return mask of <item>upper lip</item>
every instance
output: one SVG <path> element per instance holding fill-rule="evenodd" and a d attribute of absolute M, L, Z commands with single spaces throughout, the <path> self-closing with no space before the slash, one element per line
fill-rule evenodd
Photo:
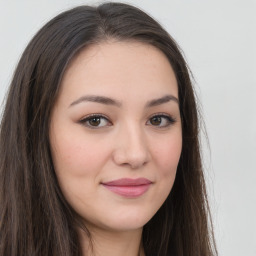
<path fill-rule="evenodd" d="M 139 178 L 135 179 L 127 178 L 121 178 L 123 179 L 119 179 L 107 182 L 102 182 L 103 185 L 112 186 L 135 186 L 151 184 L 153 182 L 145 178 Z"/>

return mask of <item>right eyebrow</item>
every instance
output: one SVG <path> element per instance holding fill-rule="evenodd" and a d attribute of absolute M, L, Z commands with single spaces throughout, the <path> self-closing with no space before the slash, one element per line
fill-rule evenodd
<path fill-rule="evenodd" d="M 119 107 L 121 107 L 122 103 L 111 98 L 103 96 L 90 95 L 86 95 L 79 98 L 73 102 L 71 103 L 69 107 L 76 105 L 83 102 L 94 102 L 103 104 L 107 105 L 111 105 Z"/>

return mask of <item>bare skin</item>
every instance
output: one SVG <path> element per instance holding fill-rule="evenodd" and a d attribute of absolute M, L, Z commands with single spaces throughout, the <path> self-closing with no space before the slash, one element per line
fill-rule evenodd
<path fill-rule="evenodd" d="M 144 256 L 142 237 L 143 226 L 151 219 L 161 206 L 171 191 L 174 182 L 182 146 L 182 138 L 181 123 L 178 100 L 178 86 L 173 70 L 166 56 L 159 50 L 152 46 L 137 42 L 104 42 L 86 48 L 74 59 L 64 75 L 59 96 L 53 110 L 51 118 L 50 135 L 51 148 L 55 170 L 60 186 L 65 197 L 74 210 L 83 218 L 85 225 L 91 234 L 93 250 L 90 246 L 87 236 L 80 232 L 80 240 L 85 256 Z M 119 180 L 130 180 L 137 182 L 149 182 L 145 184 L 111 186 L 107 183 L 115 182 Z"/>
<path fill-rule="evenodd" d="M 109 231 L 104 232 L 100 231 L 101 232 L 93 231 L 95 232 L 90 234 L 93 238 L 93 249 L 88 240 L 87 235 L 81 232 L 81 240 L 82 248 L 84 252 L 84 255 L 89 256 L 109 256 L 107 255 L 118 256 L 122 255 L 125 256 L 145 256 L 143 248 L 141 241 L 142 229 L 134 230 L 130 232 L 126 232 L 120 233 L 121 232 L 111 233 L 111 235 Z"/>

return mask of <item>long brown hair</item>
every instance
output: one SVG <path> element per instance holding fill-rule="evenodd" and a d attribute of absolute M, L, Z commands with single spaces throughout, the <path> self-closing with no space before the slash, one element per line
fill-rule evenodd
<path fill-rule="evenodd" d="M 211 256 L 217 254 L 212 229 L 210 214 L 200 156 L 198 110 L 188 68 L 179 48 L 169 34 L 152 18 L 140 10 L 129 5 L 118 3 L 106 3 L 97 7 L 81 6 L 62 13 L 47 23 L 34 37 L 25 50 L 16 69 L 9 91 L 1 123 L 0 142 L 0 255 L 21 256 L 42 256 L 49 255 L 60 256 L 81 256 L 81 251 L 78 239 L 77 225 L 81 225 L 79 217 L 65 200 L 57 181 L 51 157 L 49 142 L 49 125 L 51 112 L 60 88 L 61 79 L 71 59 L 82 49 L 89 45 L 112 39 L 123 41 L 128 40 L 138 41 L 155 46 L 166 55 L 175 73 L 178 84 L 181 117 L 182 121 L 183 145 L 175 182 L 171 192 L 162 206 L 152 219 L 146 224 L 143 230 L 143 243 L 146 255 L 159 256 L 175 255 L 184 256 Z"/>

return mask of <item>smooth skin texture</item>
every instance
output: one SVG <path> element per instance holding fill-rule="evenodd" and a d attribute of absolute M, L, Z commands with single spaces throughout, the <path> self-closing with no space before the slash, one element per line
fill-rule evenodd
<path fill-rule="evenodd" d="M 176 78 L 167 58 L 161 51 L 152 46 L 138 42 L 123 42 L 109 41 L 93 45 L 81 51 L 73 60 L 64 75 L 59 96 L 54 107 L 51 117 L 50 134 L 50 141 L 54 166 L 59 183 L 63 193 L 69 203 L 78 214 L 83 217 L 86 226 L 92 235 L 94 246 L 93 255 L 129 256 L 142 255 L 141 238 L 143 226 L 149 221 L 161 206 L 170 192 L 174 182 L 182 147 L 182 133 L 178 99 L 178 88 Z M 130 198 L 114 193 L 101 184 L 122 178 L 146 178 L 152 182 L 147 191 L 139 196 Z M 81 242 L 85 251 L 89 250 L 87 239 L 81 231 Z"/>

